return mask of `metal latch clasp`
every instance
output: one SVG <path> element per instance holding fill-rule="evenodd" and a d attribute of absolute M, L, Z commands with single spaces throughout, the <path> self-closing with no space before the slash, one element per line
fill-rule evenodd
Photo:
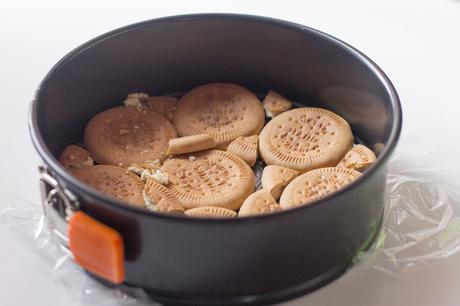
<path fill-rule="evenodd" d="M 78 199 L 74 194 L 60 184 L 49 172 L 45 166 L 39 166 L 39 172 L 40 186 L 42 201 L 42 205 L 45 217 L 46 217 L 49 230 L 59 239 L 59 241 L 65 250 L 68 251 L 68 231 L 67 233 L 68 222 L 75 211 L 79 210 L 80 206 Z"/>

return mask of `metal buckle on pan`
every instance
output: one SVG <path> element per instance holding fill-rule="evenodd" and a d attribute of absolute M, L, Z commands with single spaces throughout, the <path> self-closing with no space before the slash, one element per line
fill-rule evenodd
<path fill-rule="evenodd" d="M 46 166 L 39 166 L 39 172 L 40 186 L 42 201 L 42 206 L 49 230 L 54 234 L 60 243 L 62 249 L 72 255 L 72 254 L 69 248 L 68 231 L 67 233 L 68 222 L 73 213 L 78 210 L 80 206 L 77 197 L 71 192 L 60 184 L 49 172 Z"/>

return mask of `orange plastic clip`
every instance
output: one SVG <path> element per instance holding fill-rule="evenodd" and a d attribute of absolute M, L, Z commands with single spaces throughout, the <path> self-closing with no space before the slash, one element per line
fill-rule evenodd
<path fill-rule="evenodd" d="M 124 264 L 124 246 L 122 236 L 114 229 L 94 219 L 81 211 L 79 211 L 73 214 L 69 222 L 68 234 L 69 240 L 69 247 L 74 256 L 75 261 L 84 268 L 90 272 L 115 284 L 123 283 L 125 277 Z"/>

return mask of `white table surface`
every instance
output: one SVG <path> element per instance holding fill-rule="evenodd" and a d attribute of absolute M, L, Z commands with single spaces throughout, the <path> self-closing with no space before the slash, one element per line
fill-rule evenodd
<path fill-rule="evenodd" d="M 361 50 L 379 64 L 395 84 L 403 104 L 404 118 L 403 134 L 397 152 L 409 156 L 428 147 L 433 148 L 427 156 L 427 163 L 460 171 L 460 164 L 456 158 L 460 157 L 459 125 L 460 93 L 460 0 L 409 0 L 357 1 L 353 0 L 293 1 L 120 1 L 20 1 L 1 0 L 0 5 L 0 102 L 2 108 L 0 124 L 0 189 L 1 195 L 0 210 L 18 205 L 25 201 L 39 204 L 36 166 L 40 163 L 28 137 L 26 118 L 28 105 L 38 84 L 48 70 L 64 55 L 77 46 L 95 36 L 115 28 L 146 19 L 175 14 L 206 12 L 234 12 L 269 16 L 301 23 L 337 36 Z M 401 277 L 380 272 L 365 264 L 358 264 L 335 282 L 309 295 L 290 301 L 287 305 L 346 305 L 353 306 L 460 305 L 460 254 L 456 254 L 436 265 L 422 268 Z M 58 279 L 51 277 L 51 269 L 37 253 L 36 249 L 19 236 L 17 231 L 0 225 L 0 305 L 70 305 L 91 305 L 80 300 Z"/>

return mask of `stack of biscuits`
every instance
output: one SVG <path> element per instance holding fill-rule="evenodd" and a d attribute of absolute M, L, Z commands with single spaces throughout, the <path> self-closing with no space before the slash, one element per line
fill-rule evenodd
<path fill-rule="evenodd" d="M 123 105 L 103 111 L 92 118 L 87 124 L 82 145 L 69 145 L 61 154 L 59 160 L 76 177 L 99 191 L 128 204 L 165 214 L 180 214 L 193 217 L 230 218 L 272 213 L 312 203 L 330 194 L 352 182 L 376 159 L 374 152 L 363 145 L 354 143 L 354 137 L 348 123 L 340 116 L 326 109 L 310 107 L 294 107 L 292 102 L 274 91 L 269 91 L 262 102 L 250 91 L 238 85 L 226 83 L 213 83 L 196 87 L 179 98 L 169 96 L 151 96 L 141 93 L 129 94 Z M 256 178 L 254 171 L 256 164 L 263 165 L 261 176 L 261 188 L 256 190 Z"/>

